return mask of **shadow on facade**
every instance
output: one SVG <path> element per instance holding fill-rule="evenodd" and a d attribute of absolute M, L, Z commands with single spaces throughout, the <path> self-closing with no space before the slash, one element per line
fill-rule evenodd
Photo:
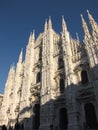
<path fill-rule="evenodd" d="M 43 100 L 45 99 L 45 101 L 49 99 L 51 93 L 48 92 L 40 97 L 40 94 L 34 94 L 37 95 L 39 100 L 35 101 L 36 102 L 31 102 L 31 105 L 24 108 L 18 113 L 16 122 L 15 127 L 15 129 L 34 130 L 98 130 L 98 86 L 97 88 L 98 82 L 92 74 L 92 78 L 90 79 L 89 79 L 87 71 L 83 69 L 81 72 L 81 83 L 80 81 L 77 85 L 72 83 L 68 86 L 66 88 L 64 87 L 65 85 L 63 78 L 60 79 L 60 83 L 59 84 L 60 86 L 59 91 L 60 89 L 59 93 L 55 94 L 55 95 L 54 99 L 51 99 L 43 104 L 40 103 L 40 99 Z M 9 120 L 8 125 L 15 121 L 13 120 Z M 56 93 L 57 91 L 57 89 L 53 90 L 50 91 Z M 97 68 L 96 66 L 93 70 Z M 28 114 L 29 112 L 29 116 Z"/>
<path fill-rule="evenodd" d="M 77 85 L 72 84 L 66 88 L 64 92 L 60 93 L 60 95 L 56 96 L 56 98 L 47 102 L 43 105 L 40 104 L 40 100 L 39 102 L 32 103 L 30 107 L 26 107 L 22 109 L 19 113 L 17 117 L 17 121 L 15 125 L 16 130 L 17 129 L 21 129 L 28 130 L 26 129 L 33 130 L 75 130 L 90 130 L 94 129 L 98 130 L 98 117 L 97 115 L 98 111 L 98 107 L 96 99 L 96 94 L 98 90 L 97 89 L 94 83 L 90 82 L 86 82 L 84 83 L 80 83 Z M 26 117 L 25 114 L 27 113 L 29 112 L 31 116 L 30 117 Z"/>

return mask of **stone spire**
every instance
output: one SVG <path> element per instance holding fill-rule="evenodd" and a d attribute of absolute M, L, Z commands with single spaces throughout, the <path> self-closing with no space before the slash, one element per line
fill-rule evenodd
<path fill-rule="evenodd" d="M 35 40 L 35 30 L 33 30 L 32 39 L 33 43 Z"/>
<path fill-rule="evenodd" d="M 14 72 L 15 74 L 15 66 L 13 64 L 10 66 L 9 75 L 8 73 L 9 76 L 13 74 Z"/>
<path fill-rule="evenodd" d="M 68 30 L 67 31 L 67 26 L 65 20 L 64 21 L 64 16 L 62 16 L 62 32 L 67 32 Z"/>
<path fill-rule="evenodd" d="M 6 93 L 12 88 L 12 81 L 14 80 L 15 76 L 15 66 L 13 65 L 11 65 L 10 68 L 8 75 L 7 81 L 6 82 L 5 87 L 6 91 L 5 89 Z"/>
<path fill-rule="evenodd" d="M 70 43 L 70 37 L 71 39 L 69 32 L 67 28 L 67 26 L 63 16 L 62 17 L 62 38 L 64 38 L 66 43 Z"/>
<path fill-rule="evenodd" d="M 34 42 L 35 40 L 35 30 L 33 30 L 32 39 Z"/>
<path fill-rule="evenodd" d="M 47 31 L 48 27 L 47 28 L 48 23 L 47 25 L 47 19 L 45 20 L 44 31 Z"/>
<path fill-rule="evenodd" d="M 82 15 L 81 16 L 82 21 L 82 25 L 84 32 L 84 42 L 86 46 L 86 50 L 88 55 L 89 61 L 90 66 L 93 68 L 97 65 L 95 64 L 98 64 L 97 62 L 98 62 L 96 54 L 95 49 L 93 46 L 93 40 L 90 34 L 86 23 Z M 96 74 L 95 73 L 95 75 L 96 75 Z"/>
<path fill-rule="evenodd" d="M 23 50 L 22 48 L 19 56 L 19 58 L 18 63 L 22 63 L 23 54 Z"/>
<path fill-rule="evenodd" d="M 48 29 L 52 29 L 52 24 L 51 17 L 49 15 L 48 27 Z"/>
<path fill-rule="evenodd" d="M 32 33 L 33 32 L 30 32 L 29 41 L 30 42 L 31 41 Z"/>
<path fill-rule="evenodd" d="M 88 10 L 87 10 L 89 21 L 92 31 L 91 33 L 94 43 L 93 41 L 93 45 L 96 45 L 97 50 L 98 48 L 98 25 L 97 24 L 90 13 L 89 12 Z"/>
<path fill-rule="evenodd" d="M 92 16 L 89 12 L 87 9 L 87 11 L 89 20 L 92 30 L 96 30 L 96 28 L 98 33 L 98 26 L 96 22 Z"/>
<path fill-rule="evenodd" d="M 82 13 L 81 15 L 82 25 L 84 33 L 84 40 L 89 39 L 87 40 L 91 40 L 89 38 L 91 37 L 86 23 L 84 19 Z"/>
<path fill-rule="evenodd" d="M 35 39 L 35 31 L 34 29 L 32 34 L 32 31 L 30 34 L 29 41 L 30 45 L 32 43 L 34 43 Z"/>

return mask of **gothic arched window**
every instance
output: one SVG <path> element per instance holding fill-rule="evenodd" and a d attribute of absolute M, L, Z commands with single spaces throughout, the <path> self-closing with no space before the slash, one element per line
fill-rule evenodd
<path fill-rule="evenodd" d="M 65 89 L 65 86 L 64 79 L 61 78 L 60 81 L 60 93 L 64 93 Z"/>
<path fill-rule="evenodd" d="M 58 69 L 60 69 L 64 67 L 64 63 L 63 58 L 60 58 L 59 56 L 58 63 Z"/>
<path fill-rule="evenodd" d="M 41 80 L 41 76 L 40 72 L 38 72 L 36 78 L 36 83 L 39 83 Z"/>
<path fill-rule="evenodd" d="M 84 69 L 81 73 L 81 82 L 83 85 L 88 83 L 88 76 L 86 71 Z"/>

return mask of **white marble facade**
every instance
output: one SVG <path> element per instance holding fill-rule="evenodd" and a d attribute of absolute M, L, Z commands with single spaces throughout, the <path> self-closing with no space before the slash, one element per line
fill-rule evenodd
<path fill-rule="evenodd" d="M 2 120 L 0 124 L 5 124 L 8 126 L 10 125 L 14 127 L 16 123 L 21 129 L 28 130 L 83 130 L 89 128 L 90 129 L 94 129 L 98 130 L 98 69 L 98 26 L 91 14 L 87 11 L 89 22 L 90 30 L 88 27 L 82 15 L 81 15 L 83 31 L 84 33 L 84 39 L 81 43 L 77 33 L 76 35 L 76 39 L 73 39 L 68 31 L 66 23 L 62 16 L 62 30 L 61 35 L 55 32 L 52 26 L 51 18 L 47 21 L 45 21 L 44 30 L 35 40 L 34 32 L 30 34 L 29 40 L 26 49 L 26 53 L 24 62 L 22 56 L 22 50 L 21 52 L 16 67 L 12 65 L 9 72 L 7 80 L 5 85 L 5 89 L 4 96 L 1 109 L 2 116 Z"/>

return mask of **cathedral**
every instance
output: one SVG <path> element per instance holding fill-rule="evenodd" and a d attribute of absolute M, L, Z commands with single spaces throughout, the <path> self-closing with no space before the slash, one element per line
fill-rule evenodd
<path fill-rule="evenodd" d="M 2 104 L 0 108 L 0 125 L 4 124 L 8 127 L 11 127 L 22 130 L 98 130 L 98 69 L 98 25 L 88 10 L 87 13 L 89 22 L 89 26 L 81 14 L 81 18 L 84 36 L 82 43 L 79 39 L 78 34 L 76 34 L 76 39 L 73 39 L 68 31 L 66 23 L 62 15 L 62 32 L 59 34 L 55 32 L 52 26 L 52 22 L 50 17 L 45 21 L 44 30 L 39 36 L 35 39 L 34 31 L 31 33 L 26 48 L 26 53 L 23 61 L 23 51 L 20 52 L 19 58 L 16 67 L 13 65 L 11 65 L 6 82 L 5 87 Z"/>

